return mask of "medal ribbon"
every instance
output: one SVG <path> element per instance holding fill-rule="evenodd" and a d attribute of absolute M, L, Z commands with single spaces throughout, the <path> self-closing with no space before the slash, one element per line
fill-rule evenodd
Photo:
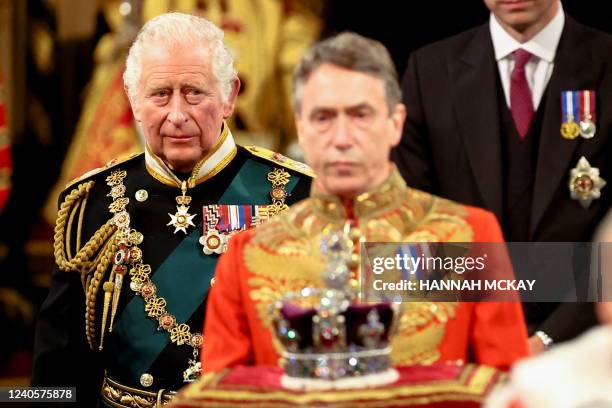
<path fill-rule="evenodd" d="M 252 223 L 252 206 L 248 205 L 243 205 L 239 206 L 239 216 L 240 224 L 242 229 L 248 229 L 251 227 Z"/>
<path fill-rule="evenodd" d="M 581 115 L 580 120 L 583 121 L 591 120 L 592 122 L 596 122 L 595 115 L 595 98 L 596 92 L 589 90 L 579 91 L 580 96 L 579 99 L 580 105 L 579 110 Z"/>
<path fill-rule="evenodd" d="M 267 206 L 247 205 L 218 205 L 219 221 L 216 226 L 219 232 L 231 232 L 250 228 L 253 224 L 253 215 L 257 215 L 259 212 L 258 207 L 265 207 Z"/>
<path fill-rule="evenodd" d="M 222 232 L 224 231 L 228 231 L 229 229 L 229 205 L 219 205 L 219 221 L 216 227 L 218 231 Z"/>
<path fill-rule="evenodd" d="M 576 121 L 578 118 L 578 93 L 573 91 L 562 91 L 562 122 L 567 123 L 571 121 Z"/>
<path fill-rule="evenodd" d="M 257 205 L 253 206 L 253 214 L 252 218 L 254 223 L 258 225 L 258 224 L 262 223 L 266 218 L 267 220 L 267 206 L 265 205 Z"/>
<path fill-rule="evenodd" d="M 229 231 L 231 232 L 237 230 L 239 227 L 238 210 L 237 205 L 228 205 L 229 227 Z"/>
<path fill-rule="evenodd" d="M 203 234 L 206 235 L 207 230 L 215 228 L 219 221 L 219 212 L 218 205 L 209 205 L 203 207 Z"/>

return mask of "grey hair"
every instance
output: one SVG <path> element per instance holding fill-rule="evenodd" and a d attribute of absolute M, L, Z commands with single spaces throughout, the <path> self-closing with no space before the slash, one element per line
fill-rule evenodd
<path fill-rule="evenodd" d="M 224 35 L 223 31 L 206 19 L 192 15 L 175 12 L 160 15 L 148 21 L 141 29 L 130 48 L 126 61 L 126 66 L 123 76 L 124 84 L 129 97 L 133 104 L 137 100 L 138 84 L 141 73 L 141 57 L 143 48 L 152 44 L 159 46 L 160 42 L 165 45 L 185 44 L 195 47 L 200 46 L 207 46 L 211 52 L 212 64 L 212 70 L 219 84 L 222 101 L 227 102 L 232 89 L 232 83 L 237 77 L 232 53 L 223 41 Z"/>
<path fill-rule="evenodd" d="M 389 115 L 401 100 L 401 90 L 399 86 L 397 71 L 388 51 L 383 44 L 375 40 L 367 38 L 352 32 L 345 32 L 317 43 L 306 53 L 294 71 L 292 100 L 295 112 L 299 113 L 301 109 L 301 99 L 302 87 L 316 69 L 323 64 L 332 64 L 350 70 L 369 74 L 383 81 L 389 113 Z"/>

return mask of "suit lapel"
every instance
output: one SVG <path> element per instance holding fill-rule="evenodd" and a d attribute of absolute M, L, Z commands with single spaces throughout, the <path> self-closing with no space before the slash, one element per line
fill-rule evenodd
<path fill-rule="evenodd" d="M 596 89 L 601 76 L 602 66 L 595 66 L 588 52 L 581 40 L 581 26 L 566 15 L 565 25 L 555 57 L 553 73 L 546 90 L 546 102 L 537 160 L 531 218 L 531 231 L 533 235 L 543 215 L 560 183 L 566 184 L 569 171 L 576 163 L 571 162 L 574 152 L 583 139 L 567 140 L 563 139 L 560 134 L 561 118 L 561 91 L 570 90 Z"/>
<path fill-rule="evenodd" d="M 498 80 L 498 70 L 487 23 L 479 28 L 459 58 L 453 57 L 448 61 L 452 83 L 456 85 L 452 88 L 454 103 L 459 131 L 464 142 L 475 179 L 486 207 L 497 215 L 498 219 L 502 220 L 502 172 L 501 149 L 497 86 Z"/>

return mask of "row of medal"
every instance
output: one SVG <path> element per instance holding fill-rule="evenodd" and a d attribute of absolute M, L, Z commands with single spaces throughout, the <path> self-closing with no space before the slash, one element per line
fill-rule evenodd
<path fill-rule="evenodd" d="M 596 132 L 596 92 L 592 90 L 584 90 L 580 91 L 562 91 L 561 98 L 562 122 L 560 132 L 562 137 L 568 140 L 573 140 L 579 137 L 586 139 L 592 139 Z M 577 200 L 584 208 L 588 208 L 593 200 L 601 198 L 601 189 L 606 185 L 606 181 L 600 176 L 600 170 L 596 167 L 592 167 L 583 155 L 579 160 L 577 166 L 570 171 L 569 189 L 571 198 Z"/>
<path fill-rule="evenodd" d="M 595 102 L 596 92 L 592 90 L 584 90 L 580 91 L 563 91 L 561 95 L 562 122 L 560 131 L 563 138 L 570 140 L 574 140 L 580 136 L 586 139 L 590 139 L 594 137 L 596 132 Z"/>
<path fill-rule="evenodd" d="M 203 245 L 203 251 L 205 255 L 220 254 L 226 250 L 229 237 L 236 232 L 241 231 L 260 224 L 269 218 L 268 209 L 268 205 L 239 205 L 216 204 L 203 206 L 203 234 L 198 241 Z"/>

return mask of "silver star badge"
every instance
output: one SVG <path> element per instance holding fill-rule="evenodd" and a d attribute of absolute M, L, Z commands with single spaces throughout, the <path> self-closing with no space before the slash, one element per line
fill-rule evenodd
<path fill-rule="evenodd" d="M 181 205 L 182 206 L 177 206 L 177 211 L 174 215 L 169 213 L 168 214 L 172 220 L 166 225 L 175 227 L 175 235 L 179 230 L 186 234 L 188 226 L 196 226 L 192 221 L 196 215 L 188 214 L 189 207 Z"/>
<path fill-rule="evenodd" d="M 606 181 L 600 177 L 600 172 L 598 168 L 592 167 L 585 157 L 583 155 L 578 162 L 577 166 L 570 171 L 570 176 L 569 187 L 572 199 L 578 200 L 584 208 L 588 208 L 594 199 L 599 199 L 601 195 L 601 189 L 606 185 Z"/>

